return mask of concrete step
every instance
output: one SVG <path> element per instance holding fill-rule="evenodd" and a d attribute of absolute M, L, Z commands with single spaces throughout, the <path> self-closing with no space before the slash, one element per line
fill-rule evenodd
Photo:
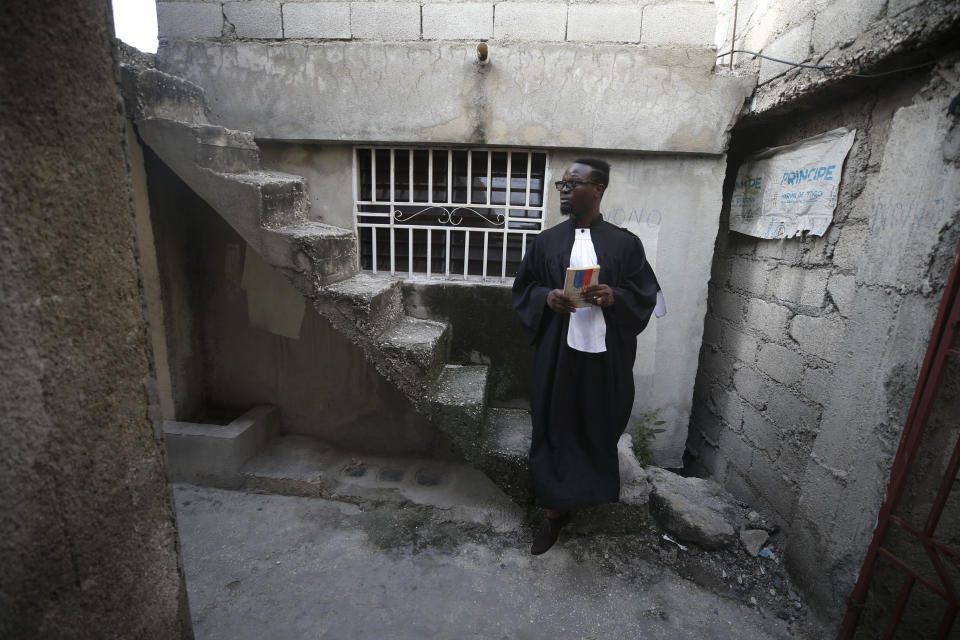
<path fill-rule="evenodd" d="M 251 132 L 228 129 L 219 125 L 196 124 L 190 125 L 195 132 L 199 142 L 196 155 L 197 165 L 222 173 L 238 173 L 258 170 L 260 166 L 260 151 Z"/>
<path fill-rule="evenodd" d="M 158 118 L 148 118 L 137 122 L 137 131 L 146 144 L 198 195 L 223 217 L 247 242 L 256 248 L 262 228 L 278 229 L 301 224 L 306 221 L 309 204 L 305 194 L 305 182 L 302 177 L 278 172 L 265 171 L 221 172 L 201 165 L 204 158 L 213 162 L 216 144 L 204 145 L 202 135 L 214 142 L 246 144 L 243 135 Z M 222 164 L 243 163 L 253 164 L 252 157 L 242 161 L 240 155 L 253 152 L 249 149 L 223 147 Z M 239 154 L 228 158 L 235 151 Z"/>
<path fill-rule="evenodd" d="M 306 221 L 298 224 L 277 229 L 263 229 L 260 235 L 260 245 L 253 245 L 265 262 L 284 271 L 302 293 L 310 299 L 317 295 L 317 288 L 349 277 L 356 272 L 356 245 L 353 231 L 314 221 Z"/>
<path fill-rule="evenodd" d="M 137 129 L 141 136 L 171 168 L 203 168 L 222 173 L 240 173 L 260 170 L 260 154 L 252 133 L 230 129 L 217 125 L 206 123 L 185 122 L 176 119 L 151 116 L 136 120 Z"/>
<path fill-rule="evenodd" d="M 482 437 L 486 418 L 486 403 L 489 368 L 484 365 L 456 365 L 448 364 L 442 369 L 431 403 L 431 417 L 438 430 L 445 436 L 456 454 L 466 460 L 475 461 L 480 458 Z"/>
<path fill-rule="evenodd" d="M 153 68 L 143 68 L 129 64 L 121 64 L 120 69 L 124 100 L 127 113 L 135 120 L 146 118 L 162 118 L 189 123 L 204 123 L 208 122 L 204 91 L 201 87 L 182 78 L 168 74 Z"/>
<path fill-rule="evenodd" d="M 509 496 L 517 503 L 523 505 L 532 504 L 534 498 L 529 473 L 528 459 L 532 426 L 529 411 L 523 409 L 491 408 L 487 408 L 487 420 L 478 466 Z"/>
<path fill-rule="evenodd" d="M 240 470 L 244 463 L 262 448 L 267 441 L 274 436 L 279 427 L 280 419 L 279 411 L 275 406 L 264 405 L 253 408 L 226 425 L 172 421 L 164 421 L 163 426 L 165 443 L 171 480 L 175 482 L 187 482 L 225 488 L 239 487 L 242 483 Z"/>
<path fill-rule="evenodd" d="M 319 293 L 317 303 L 320 311 L 345 333 L 357 332 L 361 335 L 374 338 L 378 337 L 395 324 L 403 315 L 401 286 L 399 281 L 392 278 L 363 273 L 357 273 L 351 277 L 324 287 Z"/>
<path fill-rule="evenodd" d="M 221 176 L 249 190 L 248 199 L 258 205 L 259 225 L 267 229 L 279 229 L 285 227 L 296 226 L 306 222 L 306 215 L 309 209 L 309 202 L 306 197 L 305 179 L 301 176 L 273 171 L 258 170 L 239 173 L 222 172 Z"/>
<path fill-rule="evenodd" d="M 385 357 L 392 362 L 394 369 L 412 385 L 418 381 L 426 387 L 438 378 L 449 354 L 450 333 L 448 323 L 402 316 L 398 322 L 384 332 L 377 341 L 378 347 Z"/>
<path fill-rule="evenodd" d="M 354 453 L 337 448 L 316 438 L 292 435 L 285 435 L 276 438 L 260 453 L 248 461 L 242 470 L 243 488 L 254 491 L 294 496 L 330 498 L 357 503 L 413 503 L 447 511 L 452 519 L 481 523 L 502 530 L 514 529 L 522 519 L 522 511 L 481 472 L 466 463 Z"/>

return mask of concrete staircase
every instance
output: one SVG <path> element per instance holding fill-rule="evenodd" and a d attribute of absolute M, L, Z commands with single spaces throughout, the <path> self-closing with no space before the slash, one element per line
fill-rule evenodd
<path fill-rule="evenodd" d="M 309 220 L 304 178 L 261 169 L 259 149 L 251 133 L 230 130 L 208 122 L 202 89 L 182 79 L 140 65 L 121 64 L 126 108 L 142 140 L 191 188 L 227 221 L 267 263 L 280 270 L 321 315 L 362 350 L 369 362 L 407 397 L 417 411 L 433 424 L 439 437 L 432 462 L 345 452 L 316 438 L 277 435 L 280 415 L 276 407 L 257 407 L 227 425 L 206 425 L 167 421 L 165 432 L 174 480 L 276 493 L 364 500 L 409 500 L 435 504 L 444 500 L 444 487 L 456 486 L 455 495 L 473 495 L 479 503 L 497 502 L 489 490 L 495 485 L 517 505 L 530 506 L 534 502 L 526 464 L 531 428 L 529 411 L 486 407 L 488 366 L 448 363 L 451 328 L 448 323 L 405 315 L 400 280 L 358 272 L 354 232 Z M 621 442 L 621 503 L 589 509 L 581 522 L 604 530 L 635 531 L 648 523 L 649 483 L 625 444 Z"/>
<path fill-rule="evenodd" d="M 194 84 L 141 64 L 123 63 L 120 68 L 127 110 L 142 141 L 200 197 L 222 216 L 267 263 L 280 270 L 321 315 L 362 350 L 369 362 L 407 397 L 415 408 L 435 426 L 438 436 L 437 457 L 470 461 L 488 473 L 512 498 L 525 503 L 531 499 L 525 472 L 530 418 L 517 411 L 491 411 L 486 408 L 488 366 L 449 364 L 450 328 L 446 322 L 414 318 L 404 313 L 400 280 L 357 272 L 356 241 L 353 231 L 309 220 L 304 178 L 299 176 L 265 170 L 260 167 L 260 151 L 251 133 L 231 130 L 208 122 L 203 90 Z M 181 423 L 168 423 L 179 451 L 185 451 L 185 439 L 194 436 L 203 448 L 216 436 L 199 434 L 197 424 L 187 428 Z M 232 470 L 212 470 L 207 476 L 238 483 L 236 464 Z M 192 478 L 204 474 L 193 468 Z M 226 457 L 237 463 L 233 452 Z"/>

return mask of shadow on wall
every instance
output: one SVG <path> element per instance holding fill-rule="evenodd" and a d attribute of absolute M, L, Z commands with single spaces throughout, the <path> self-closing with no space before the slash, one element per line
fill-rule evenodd
<path fill-rule="evenodd" d="M 353 450 L 416 454 L 431 452 L 434 432 L 403 395 L 368 364 L 362 352 L 321 317 L 280 273 L 264 264 L 242 239 L 147 149 L 153 223 L 164 297 L 171 379 L 177 420 L 192 421 L 206 413 L 223 411 L 240 413 L 256 405 L 271 404 L 280 407 L 283 432 L 316 436 Z"/>

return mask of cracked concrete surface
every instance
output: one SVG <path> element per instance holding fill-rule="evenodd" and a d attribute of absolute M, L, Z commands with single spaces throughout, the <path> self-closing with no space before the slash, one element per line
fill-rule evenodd
<path fill-rule="evenodd" d="M 656 544 L 656 534 L 628 536 L 562 534 L 558 545 L 542 557 L 528 555 L 531 533 L 523 524 L 499 533 L 478 524 L 458 520 L 450 512 L 404 503 L 373 507 L 328 500 L 244 493 L 175 484 L 180 534 L 195 634 L 198 639 L 294 638 L 639 638 L 819 638 L 804 610 L 792 616 L 761 598 L 755 607 L 733 576 L 749 583 L 755 578 L 737 565 L 733 554 L 692 554 L 678 561 L 676 549 Z M 757 582 L 756 595 L 767 588 Z"/>

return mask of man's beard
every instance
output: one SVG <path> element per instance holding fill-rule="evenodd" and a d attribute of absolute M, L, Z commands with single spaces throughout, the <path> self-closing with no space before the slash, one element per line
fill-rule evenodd
<path fill-rule="evenodd" d="M 560 207 L 560 211 L 561 215 L 568 216 L 574 214 L 574 210 L 570 204 L 565 204 L 561 203 Z"/>

